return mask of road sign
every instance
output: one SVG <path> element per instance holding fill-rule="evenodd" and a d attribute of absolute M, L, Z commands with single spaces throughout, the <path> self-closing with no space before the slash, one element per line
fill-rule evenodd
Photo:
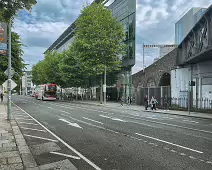
<path fill-rule="evenodd" d="M 11 79 L 15 73 L 14 69 L 11 67 Z M 8 76 L 8 68 L 4 73 L 4 74 Z"/>
<path fill-rule="evenodd" d="M 13 80 L 10 81 L 11 85 L 11 90 L 15 88 L 17 85 Z M 7 80 L 1 85 L 7 89 L 8 85 L 8 80 Z"/>
<path fill-rule="evenodd" d="M 8 44 L 7 43 L 7 24 L 3 22 L 0 22 L 0 43 Z"/>

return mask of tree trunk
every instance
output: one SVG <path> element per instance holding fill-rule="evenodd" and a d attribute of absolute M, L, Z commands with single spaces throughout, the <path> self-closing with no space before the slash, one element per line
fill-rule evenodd
<path fill-rule="evenodd" d="M 61 87 L 61 92 L 60 97 L 62 101 L 62 89 Z"/>
<path fill-rule="evenodd" d="M 101 78 L 100 81 L 101 79 L 100 92 L 100 104 L 104 103 L 103 102 L 103 81 L 102 76 L 101 74 Z"/>
<path fill-rule="evenodd" d="M 77 86 L 76 93 L 76 101 L 78 97 L 78 88 Z"/>

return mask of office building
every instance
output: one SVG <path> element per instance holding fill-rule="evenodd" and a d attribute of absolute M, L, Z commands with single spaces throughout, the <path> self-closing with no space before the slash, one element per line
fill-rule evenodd
<path fill-rule="evenodd" d="M 129 96 L 131 95 L 132 87 L 132 74 L 131 72 L 132 68 L 135 64 L 135 41 L 136 13 L 136 0 L 116 0 L 110 1 L 106 0 L 103 2 L 108 9 L 109 10 L 111 10 L 114 17 L 117 17 L 118 21 L 122 23 L 124 25 L 125 37 L 124 43 L 127 45 L 127 54 L 123 56 L 120 56 L 122 61 L 122 74 L 120 74 L 120 78 L 119 83 L 117 86 L 121 86 L 121 94 L 119 95 Z M 48 51 L 56 51 L 59 53 L 63 52 L 63 51 L 67 50 L 73 41 L 74 37 L 74 32 L 76 29 L 75 20 L 59 37 L 44 53 L 44 54 Z M 99 3 L 100 1 L 101 0 L 96 0 L 93 2 Z M 117 98 L 117 95 L 116 97 L 113 98 Z"/>
<path fill-rule="evenodd" d="M 32 81 L 32 72 L 30 71 L 26 71 L 23 73 L 22 80 L 22 85 L 21 83 L 22 89 L 22 94 L 25 95 L 29 95 L 31 92 L 33 86 Z"/>
<path fill-rule="evenodd" d="M 206 10 L 205 8 L 198 8 L 197 7 L 189 10 L 180 20 L 175 23 L 175 44 L 179 45 L 190 31 L 199 20 Z"/>

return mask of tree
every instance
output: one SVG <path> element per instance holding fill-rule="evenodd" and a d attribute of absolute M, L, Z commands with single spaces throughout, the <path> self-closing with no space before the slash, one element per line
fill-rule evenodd
<path fill-rule="evenodd" d="M 22 58 L 23 54 L 23 50 L 22 49 L 23 45 L 20 41 L 20 37 L 17 33 L 13 32 L 12 33 L 12 52 L 11 50 L 12 58 L 12 66 L 17 74 L 13 76 L 15 77 L 14 78 L 16 82 L 16 83 L 20 84 L 19 79 L 22 74 L 22 70 L 26 67 L 25 66 L 24 62 Z M 1 57 L 0 64 L 0 84 L 2 84 L 7 78 L 7 77 L 4 73 L 8 66 L 8 56 L 0 56 Z"/>
<path fill-rule="evenodd" d="M 39 61 L 37 64 L 32 67 L 32 82 L 37 85 L 46 83 L 47 80 L 45 72 L 44 61 Z"/>
<path fill-rule="evenodd" d="M 79 54 L 75 50 L 73 45 L 71 45 L 68 51 L 66 51 L 61 54 L 63 57 L 60 58 L 62 59 L 59 65 L 60 71 L 62 78 L 65 82 L 68 88 L 69 87 L 87 87 L 88 85 L 88 73 L 85 73 L 87 72 L 83 70 L 83 63 L 80 62 L 79 58 Z"/>
<path fill-rule="evenodd" d="M 43 62 L 44 62 L 44 66 L 43 66 L 45 69 L 44 73 L 46 78 L 46 81 L 50 83 L 55 83 L 60 86 L 63 87 L 65 86 L 65 83 L 61 76 L 59 68 L 59 64 L 63 57 L 63 55 L 61 54 L 56 53 L 58 52 L 48 52 L 45 56 L 45 58 Z"/>
<path fill-rule="evenodd" d="M 75 38 L 73 45 L 80 55 L 80 62 L 83 63 L 85 69 L 92 75 L 98 76 L 103 74 L 105 67 L 107 68 L 107 73 L 116 70 L 120 70 L 120 59 L 117 57 L 121 54 L 124 54 L 125 50 L 125 46 L 122 42 L 124 38 L 124 29 L 122 24 L 117 21 L 117 18 L 114 18 L 111 11 L 104 7 L 103 3 L 93 3 L 92 5 L 84 7 L 84 8 L 81 12 L 81 14 L 76 23 L 76 27 Z M 102 78 L 102 76 L 99 77 Z"/>
<path fill-rule="evenodd" d="M 19 0 L 13 1 L 15 0 L 2 0 L 0 1 L 0 5 L 1 13 L 2 15 L 5 20 L 6 21 L 7 21 L 15 15 L 16 15 L 17 11 L 21 9 L 25 9 L 30 11 L 33 5 L 34 5 L 38 2 L 35 0 Z"/>

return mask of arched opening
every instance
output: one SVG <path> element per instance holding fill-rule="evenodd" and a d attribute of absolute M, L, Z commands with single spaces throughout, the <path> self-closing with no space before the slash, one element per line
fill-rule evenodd
<path fill-rule="evenodd" d="M 171 82 L 169 81 L 171 81 L 171 77 L 169 73 L 165 73 L 161 76 L 159 86 L 170 86 Z"/>

